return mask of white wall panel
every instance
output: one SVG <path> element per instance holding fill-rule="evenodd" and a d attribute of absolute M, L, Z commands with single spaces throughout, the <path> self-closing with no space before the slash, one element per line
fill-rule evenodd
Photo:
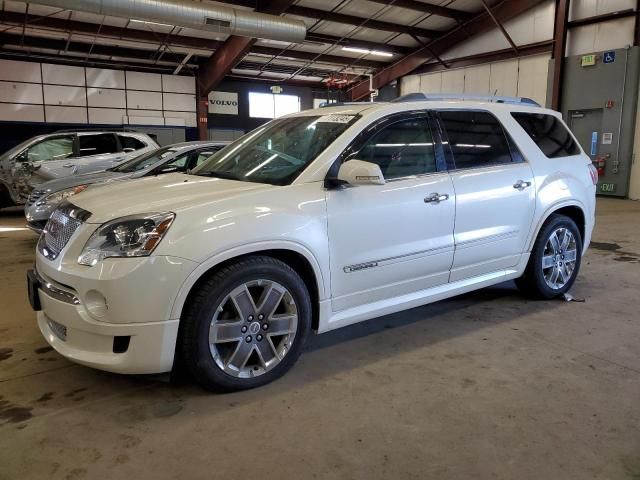
<path fill-rule="evenodd" d="M 40 63 L 30 62 L 23 62 L 10 60 L 0 59 L 0 80 L 17 81 L 37 83 L 41 83 L 42 79 L 41 74 Z"/>
<path fill-rule="evenodd" d="M 44 122 L 44 111 L 42 105 L 13 104 L 9 103 L 0 103 L 0 121 L 25 122 Z"/>
<path fill-rule="evenodd" d="M 46 120 L 51 123 L 80 123 L 87 124 L 87 112 L 86 108 L 80 107 L 50 106 L 50 105 L 45 106 Z"/>
<path fill-rule="evenodd" d="M 555 2 L 552 0 L 547 1 L 529 10 L 523 14 L 511 20 L 504 23 L 505 28 L 512 39 L 517 45 L 524 45 L 549 40 L 553 38 L 553 27 L 555 19 Z"/>
<path fill-rule="evenodd" d="M 162 93 L 153 92 L 135 91 L 127 90 L 127 104 L 128 108 L 139 109 L 162 110 Z"/>
<path fill-rule="evenodd" d="M 163 105 L 165 110 L 181 111 L 196 112 L 196 96 L 192 94 L 163 93 Z"/>
<path fill-rule="evenodd" d="M 94 68 L 86 67 L 86 81 L 88 87 L 99 87 L 106 88 L 125 89 L 125 71 Z"/>
<path fill-rule="evenodd" d="M 75 106 L 86 106 L 86 89 L 81 87 L 75 87 L 55 85 L 50 85 L 44 84 L 44 96 L 45 104 L 50 105 Z"/>
<path fill-rule="evenodd" d="M 64 85 L 85 86 L 85 73 L 83 67 L 78 67 L 61 65 L 47 64 L 42 64 L 43 83 L 51 84 Z"/>
<path fill-rule="evenodd" d="M 405 95 L 411 93 L 420 92 L 420 77 L 417 75 L 409 75 L 402 78 L 400 84 L 400 89 L 401 95 Z"/>
<path fill-rule="evenodd" d="M 160 91 L 162 90 L 162 74 L 134 72 L 127 71 L 126 74 L 126 88 L 129 90 Z"/>
<path fill-rule="evenodd" d="M 446 60 L 465 57 L 481 53 L 505 49 L 510 47 L 507 41 L 499 30 L 495 29 L 485 33 L 475 36 L 469 41 L 463 42 L 442 54 L 441 57 Z"/>
<path fill-rule="evenodd" d="M 464 71 L 465 80 L 464 85 L 464 94 L 475 94 L 488 95 L 489 93 L 491 68 L 489 64 L 465 68 Z"/>
<path fill-rule="evenodd" d="M 549 69 L 550 54 L 546 54 L 535 56 L 519 59 L 519 75 L 517 96 L 530 98 L 536 101 L 542 106 L 546 106 L 548 67 Z"/>
<path fill-rule="evenodd" d="M 438 94 L 442 92 L 443 85 L 442 84 L 442 72 L 435 72 L 437 73 L 426 74 L 421 76 L 420 85 L 420 91 L 426 94 Z"/>
<path fill-rule="evenodd" d="M 164 121 L 165 119 L 165 125 L 168 126 L 186 126 L 186 121 L 184 118 L 169 116 L 165 116 Z"/>
<path fill-rule="evenodd" d="M 633 44 L 634 24 L 634 18 L 626 18 L 572 29 L 569 31 L 567 43 L 567 56 L 580 55 L 606 50 L 620 48 Z"/>
<path fill-rule="evenodd" d="M 153 125 L 164 126 L 164 117 L 147 117 L 129 116 L 128 118 L 129 124 L 134 125 Z"/>
<path fill-rule="evenodd" d="M 618 11 L 629 9 L 634 9 L 636 5 L 636 0 L 573 0 L 570 4 L 570 20 L 576 20 Z"/>
<path fill-rule="evenodd" d="M 124 90 L 109 89 L 101 88 L 87 88 L 87 98 L 88 106 L 93 107 L 120 108 L 126 108 L 126 94 Z"/>
<path fill-rule="evenodd" d="M 188 127 L 197 127 L 197 117 L 196 113 L 186 112 L 166 111 L 164 112 L 166 123 L 168 126 L 171 118 L 178 118 L 184 120 L 184 125 Z"/>
<path fill-rule="evenodd" d="M 127 122 L 125 120 L 128 112 L 124 109 L 96 108 L 88 108 L 89 124 L 110 124 L 121 125 Z"/>
<path fill-rule="evenodd" d="M 518 59 L 492 63 L 490 66 L 490 77 L 489 94 L 491 95 L 510 96 L 516 96 L 518 88 Z"/>
<path fill-rule="evenodd" d="M 195 78 L 191 76 L 170 75 L 162 74 L 162 87 L 164 92 L 195 94 L 196 90 Z"/>
<path fill-rule="evenodd" d="M 464 73 L 464 69 L 457 69 L 459 70 L 445 71 L 442 72 L 442 93 L 464 93 L 465 83 Z"/>
<path fill-rule="evenodd" d="M 161 110 L 144 110 L 128 109 L 128 115 L 130 116 L 143 117 L 163 117 L 163 111 Z"/>
<path fill-rule="evenodd" d="M 13 82 L 8 82 L 0 81 L 0 102 L 26 103 L 35 104 L 43 104 L 42 85 L 40 84 Z"/>

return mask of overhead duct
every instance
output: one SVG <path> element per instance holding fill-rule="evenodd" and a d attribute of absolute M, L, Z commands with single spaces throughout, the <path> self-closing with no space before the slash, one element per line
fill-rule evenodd
<path fill-rule="evenodd" d="M 196 2 L 185 0 L 38 0 L 31 2 L 63 9 L 165 24 L 192 28 L 212 32 L 298 43 L 304 42 L 306 34 L 306 25 L 301 21 L 278 16 L 201 2 Z"/>

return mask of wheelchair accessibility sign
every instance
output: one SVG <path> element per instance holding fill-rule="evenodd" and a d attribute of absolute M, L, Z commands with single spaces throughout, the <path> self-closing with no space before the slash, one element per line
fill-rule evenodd
<path fill-rule="evenodd" d="M 608 51 L 603 53 L 603 63 L 607 64 L 610 63 L 614 63 L 616 58 L 616 52 L 614 51 Z"/>

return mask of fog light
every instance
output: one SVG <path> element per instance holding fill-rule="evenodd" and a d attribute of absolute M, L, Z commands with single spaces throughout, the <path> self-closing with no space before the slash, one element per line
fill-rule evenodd
<path fill-rule="evenodd" d="M 91 315 L 97 318 L 103 318 L 107 313 L 108 307 L 107 302 L 104 296 L 99 292 L 95 290 L 91 290 L 86 293 L 85 298 L 85 306 Z"/>

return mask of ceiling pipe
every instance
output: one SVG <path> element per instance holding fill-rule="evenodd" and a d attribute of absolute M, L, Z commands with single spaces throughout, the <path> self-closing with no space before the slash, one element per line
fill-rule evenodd
<path fill-rule="evenodd" d="M 306 26 L 302 21 L 284 17 L 201 2 L 195 2 L 187 0 L 36 0 L 32 3 L 89 13 L 125 18 L 133 20 L 185 27 L 224 34 L 275 40 L 294 43 L 302 43 L 306 35 Z"/>

